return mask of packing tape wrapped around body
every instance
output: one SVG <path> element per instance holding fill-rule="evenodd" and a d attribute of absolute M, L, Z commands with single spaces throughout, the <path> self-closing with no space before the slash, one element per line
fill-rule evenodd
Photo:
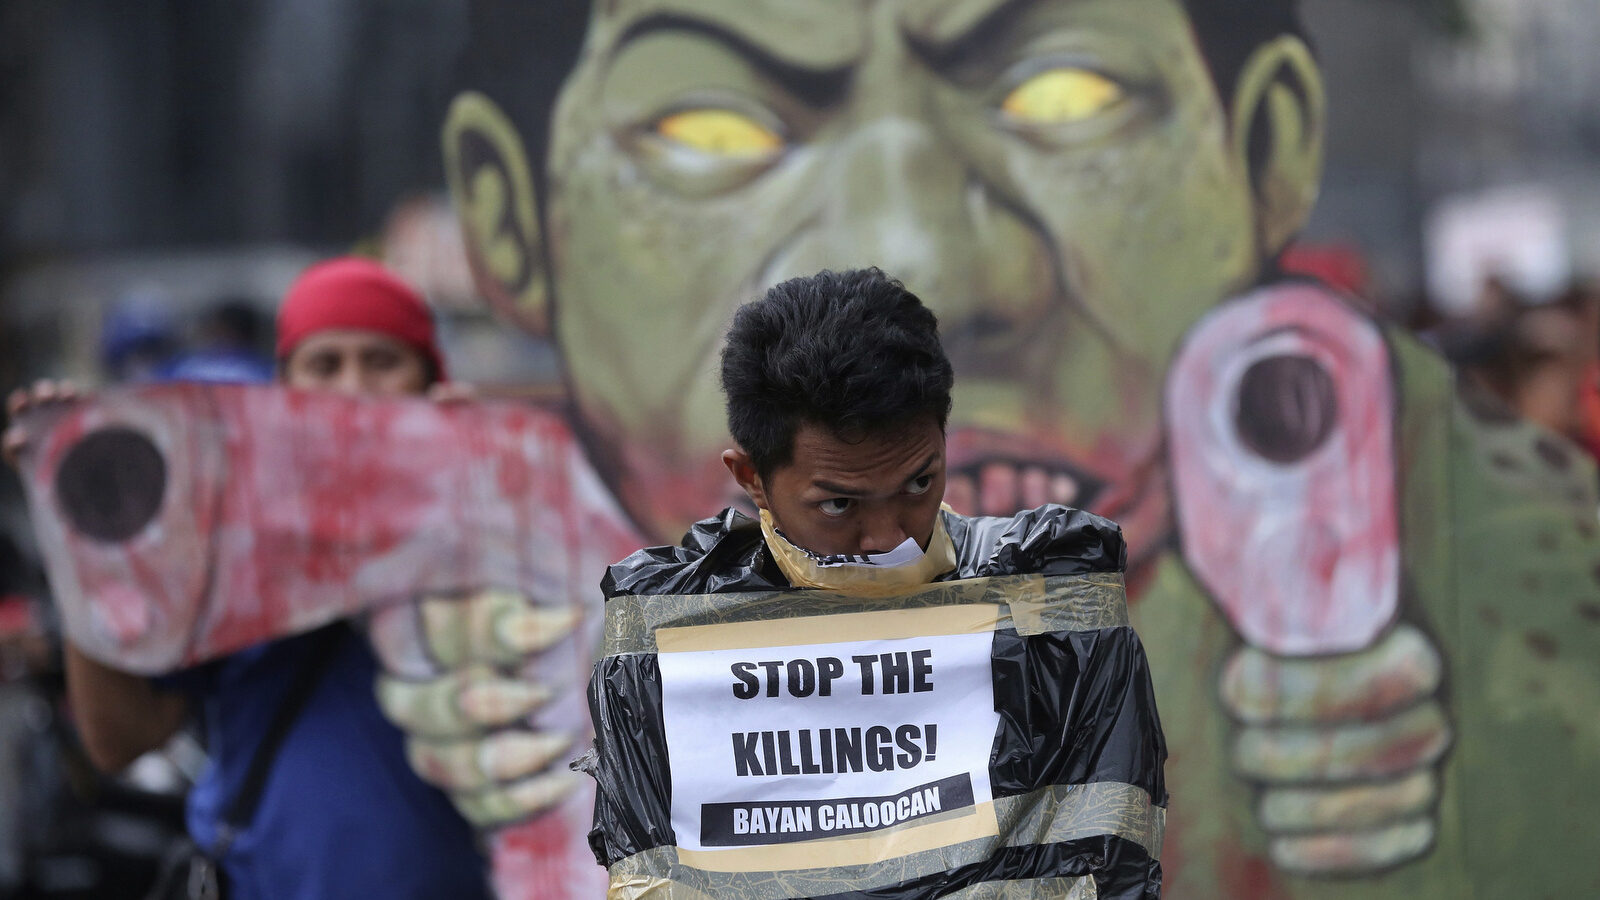
<path fill-rule="evenodd" d="M 85 401 L 30 410 L 23 423 L 34 438 L 19 463 L 66 635 L 83 651 L 114 667 L 141 674 L 162 674 L 339 620 L 375 612 L 369 634 L 395 689 L 389 711 L 414 694 L 418 710 L 469 736 L 476 724 L 461 712 L 463 697 L 498 679 L 517 681 L 547 698 L 521 723 L 531 732 L 583 738 L 589 729 L 582 688 L 598 647 L 600 620 L 594 574 L 638 541 L 558 415 L 511 401 L 439 404 L 416 398 L 355 398 L 266 387 L 172 384 L 108 391 Z M 496 882 L 504 896 L 590 896 L 601 882 L 584 840 L 592 806 L 580 779 L 579 789 L 534 820 L 492 830 Z M 465 679 L 449 694 L 426 689 L 459 668 Z M 410 734 L 413 762 L 434 732 L 436 724 Z"/>
<path fill-rule="evenodd" d="M 608 572 L 605 651 L 589 687 L 598 788 L 592 846 L 610 873 L 612 898 L 635 898 L 964 897 L 1156 898 L 1160 889 L 1160 848 L 1165 816 L 1164 745 L 1143 650 L 1127 621 L 1121 532 L 1107 520 L 1060 507 L 1043 507 L 1008 520 L 941 514 L 957 550 L 957 569 L 942 580 L 902 595 L 868 599 L 843 592 L 789 588 L 774 565 L 754 521 L 732 510 L 696 525 L 681 546 L 642 550 Z"/>

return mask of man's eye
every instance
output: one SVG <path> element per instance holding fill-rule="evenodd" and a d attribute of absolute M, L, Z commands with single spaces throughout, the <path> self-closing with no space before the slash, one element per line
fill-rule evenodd
<path fill-rule="evenodd" d="M 773 130 L 742 114 L 725 109 L 706 108 L 686 110 L 666 116 L 656 124 L 655 130 L 660 136 L 684 146 L 707 154 L 730 157 L 756 157 L 771 154 L 782 148 L 784 139 Z"/>
<path fill-rule="evenodd" d="M 919 495 L 928 491 L 934 483 L 934 475 L 930 474 L 924 474 L 912 480 L 908 485 L 905 492 L 912 495 Z"/>
<path fill-rule="evenodd" d="M 818 503 L 818 507 L 825 515 L 837 517 L 843 515 L 849 511 L 853 503 L 851 498 L 831 498 Z"/>
<path fill-rule="evenodd" d="M 1126 96 L 1124 89 L 1116 82 L 1088 70 L 1071 67 L 1059 67 L 1033 75 L 1010 92 L 1002 102 L 1001 107 L 1005 114 L 1016 120 L 1032 124 L 1061 124 L 1085 120 L 1114 106 Z"/>

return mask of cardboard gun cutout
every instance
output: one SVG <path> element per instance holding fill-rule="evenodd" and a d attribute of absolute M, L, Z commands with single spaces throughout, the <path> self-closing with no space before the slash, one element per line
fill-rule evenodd
<path fill-rule="evenodd" d="M 589 727 L 581 692 L 598 644 L 600 597 L 595 582 L 608 563 L 640 544 L 558 415 L 512 403 L 437 404 L 414 398 L 370 399 L 257 387 L 176 384 L 113 391 L 70 405 L 42 407 L 24 414 L 24 428 L 38 436 L 20 459 L 29 504 L 67 637 L 86 653 L 125 672 L 158 675 L 376 609 L 370 635 L 388 670 L 421 685 L 462 665 L 424 625 L 425 614 L 443 609 L 483 677 L 537 686 L 547 696 L 521 727 L 581 742 Z M 585 844 L 593 794 L 580 787 L 541 818 L 492 832 L 497 884 L 506 896 L 581 896 L 585 885 L 604 884 Z M 493 647 L 477 638 L 518 617 L 533 624 L 558 622 L 536 646 Z M 419 759 L 415 732 L 408 745 L 423 777 L 441 783 Z M 467 734 L 476 726 L 467 715 L 451 711 Z M 463 688 L 446 705 L 462 705 Z"/>

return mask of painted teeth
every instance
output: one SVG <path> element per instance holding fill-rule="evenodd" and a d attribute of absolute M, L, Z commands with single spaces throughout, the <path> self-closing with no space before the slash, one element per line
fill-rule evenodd
<path fill-rule="evenodd" d="M 1080 479 L 1070 472 L 1044 464 L 989 461 L 953 470 L 947 477 L 945 500 L 958 511 L 969 514 L 994 515 L 1010 515 L 1022 509 L 1029 509 L 1048 503 L 1068 505 L 1082 505 L 1092 499 L 1093 490 L 1086 490 Z"/>

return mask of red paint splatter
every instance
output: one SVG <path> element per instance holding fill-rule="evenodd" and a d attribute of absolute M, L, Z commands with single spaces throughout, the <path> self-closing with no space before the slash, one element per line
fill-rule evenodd
<path fill-rule="evenodd" d="M 1253 900 L 1288 900 L 1289 896 L 1286 889 L 1277 879 L 1276 871 L 1268 860 L 1236 846 L 1222 847 L 1218 857 L 1219 880 L 1223 889 L 1222 896 Z"/>

